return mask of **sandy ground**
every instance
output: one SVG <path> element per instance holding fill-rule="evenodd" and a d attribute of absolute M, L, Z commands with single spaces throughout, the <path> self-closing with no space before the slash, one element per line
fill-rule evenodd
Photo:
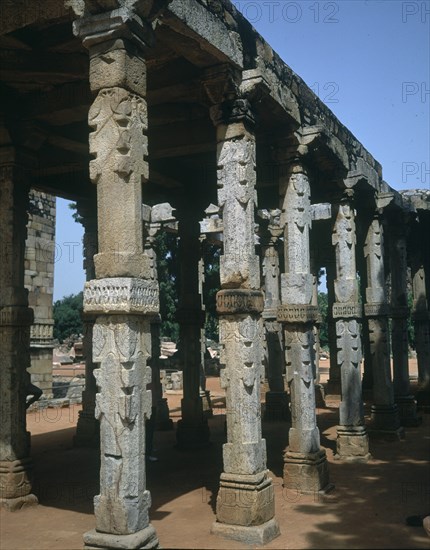
<path fill-rule="evenodd" d="M 408 428 L 404 441 L 371 440 L 372 459 L 366 464 L 341 463 L 333 459 L 338 414 L 336 398 L 328 397 L 328 408 L 317 410 L 322 444 L 327 450 L 331 480 L 335 485 L 335 490 L 326 496 L 302 495 L 296 491 L 288 491 L 282 488 L 283 451 L 287 444 L 289 424 L 285 422 L 263 423 L 263 434 L 267 442 L 268 465 L 275 485 L 276 513 L 282 535 L 265 547 L 273 549 L 310 548 L 430 548 L 430 542 L 422 529 L 405 525 L 405 517 L 412 514 L 430 513 L 430 415 L 423 415 L 423 424 L 417 428 Z M 0 512 L 0 550 L 82 549 L 82 533 L 94 527 L 92 498 L 98 491 L 98 452 L 93 449 L 75 449 L 72 440 L 80 407 L 63 408 L 28 413 L 28 428 L 32 434 L 32 453 L 36 478 L 35 489 L 40 505 L 13 513 Z M 175 431 L 156 432 L 155 444 L 159 461 L 148 465 L 148 484 L 153 500 L 150 516 L 163 548 L 227 549 L 246 548 L 241 544 L 210 535 L 210 528 L 215 518 L 214 510 L 219 476 L 222 470 L 222 444 L 224 440 L 225 402 L 218 378 L 209 378 L 208 385 L 214 402 L 214 416 L 210 421 L 212 446 L 198 451 L 180 451 L 175 448 Z M 167 395 L 174 424 L 180 417 L 180 391 Z M 324 382 L 327 370 L 324 364 L 322 368 Z M 369 406 L 366 402 L 365 408 L 368 419 Z M 415 364 L 410 370 L 413 377 Z"/>

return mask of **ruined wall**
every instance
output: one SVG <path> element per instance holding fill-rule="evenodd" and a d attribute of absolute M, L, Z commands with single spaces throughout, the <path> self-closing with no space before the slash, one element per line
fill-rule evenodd
<path fill-rule="evenodd" d="M 51 195 L 33 190 L 30 191 L 29 213 L 25 257 L 25 286 L 29 291 L 29 305 L 34 311 L 34 323 L 31 328 L 31 366 L 30 370 L 32 383 L 41 388 L 46 398 L 52 397 L 52 361 L 53 339 L 53 295 L 54 273 L 55 234 L 56 199 Z"/>

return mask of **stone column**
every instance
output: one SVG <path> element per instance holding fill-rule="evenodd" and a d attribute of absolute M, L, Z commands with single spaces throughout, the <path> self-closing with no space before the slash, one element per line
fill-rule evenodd
<path fill-rule="evenodd" d="M 289 446 L 284 457 L 284 485 L 304 493 L 314 493 L 328 488 L 329 484 L 328 464 L 325 450 L 320 448 L 320 436 L 316 421 L 314 376 L 315 368 L 314 337 L 313 327 L 318 317 L 318 308 L 312 304 L 313 286 L 313 278 L 310 268 L 310 251 L 309 234 L 311 223 L 310 183 L 306 169 L 298 158 L 290 162 L 288 170 L 281 178 L 280 185 L 284 230 L 284 248 L 285 272 L 281 276 L 281 305 L 278 309 L 278 320 L 284 324 L 287 379 L 290 388 L 292 424 L 289 434 Z"/>
<path fill-rule="evenodd" d="M 325 394 L 323 385 L 320 382 L 320 377 L 319 366 L 321 349 L 320 340 L 320 326 L 322 318 L 319 311 L 317 318 L 313 326 L 314 342 L 314 354 L 315 358 L 314 365 L 314 375 L 315 397 L 316 408 L 326 408 L 325 399 Z M 311 258 L 311 269 L 313 281 L 312 292 L 312 305 L 318 309 L 318 270 Z"/>
<path fill-rule="evenodd" d="M 158 546 L 157 536 L 149 521 L 150 494 L 146 487 L 145 456 L 145 421 L 151 414 L 151 392 L 146 388 L 151 380 L 151 370 L 147 363 L 151 353 L 151 317 L 159 311 L 158 284 L 153 277 L 153 266 L 143 250 L 142 203 L 142 184 L 148 180 L 147 145 L 146 65 L 143 55 L 144 45 L 151 41 L 151 26 L 130 9 L 122 8 L 111 12 L 83 17 L 74 23 L 74 30 L 90 53 L 90 87 L 97 95 L 89 111 L 90 139 L 90 152 L 94 158 L 90 164 L 90 178 L 97 187 L 98 253 L 94 258 L 96 279 L 86 283 L 84 294 L 84 312 L 96 316 L 93 332 L 93 361 L 99 365 L 94 371 L 98 389 L 95 414 L 100 423 L 101 464 L 100 469 L 100 494 L 94 497 L 96 528 L 83 536 L 87 548 L 154 548 Z"/>
<path fill-rule="evenodd" d="M 367 281 L 364 310 L 369 330 L 369 359 L 372 365 L 373 381 L 373 404 L 371 408 L 372 421 L 369 431 L 376 434 L 385 435 L 391 438 L 400 438 L 403 432 L 400 426 L 398 408 L 394 401 L 394 392 L 391 378 L 390 349 L 388 334 L 388 307 L 385 288 L 384 252 L 383 230 L 379 219 L 376 215 L 370 222 L 367 230 L 364 248 L 364 256 L 366 261 Z"/>
<path fill-rule="evenodd" d="M 155 391 L 153 391 L 153 399 L 156 398 L 156 413 L 155 428 L 160 431 L 168 431 L 173 429 L 173 421 L 170 417 L 170 413 L 167 399 L 163 395 L 163 387 L 160 378 L 160 357 L 161 353 L 160 338 L 160 331 L 161 317 L 159 315 L 151 321 L 151 352 L 152 354 L 150 363 L 152 374 L 152 380 L 155 387 Z"/>
<path fill-rule="evenodd" d="M 83 352 L 85 359 L 85 388 L 82 394 L 82 409 L 79 413 L 76 432 L 74 439 L 74 445 L 80 447 L 98 447 L 100 443 L 100 430 L 99 423 L 95 417 L 95 404 L 97 389 L 96 381 L 94 375 L 94 370 L 96 366 L 93 360 L 92 339 L 93 341 L 93 330 L 95 319 L 93 315 L 83 313 L 82 317 L 84 330 L 83 343 Z M 84 230 L 83 246 L 84 250 L 84 266 L 87 282 L 95 279 L 94 257 L 97 252 L 97 206 L 96 201 L 78 201 L 77 208 Z"/>
<path fill-rule="evenodd" d="M 30 374 L 26 371 L 30 366 L 30 326 L 33 321 L 33 311 L 28 306 L 28 292 L 24 287 L 24 261 L 29 187 L 24 168 L 20 162 L 18 151 L 10 147 L 0 147 L 0 232 L 1 236 L 0 287 L 0 375 L 1 379 L 0 418 L 0 506 L 12 511 L 28 505 L 37 504 L 37 498 L 32 493 L 31 478 L 32 462 L 30 456 L 30 433 L 26 431 L 26 398 L 30 383 Z"/>
<path fill-rule="evenodd" d="M 329 348 L 329 376 L 326 388 L 326 394 L 335 395 L 340 395 L 341 391 L 341 379 L 340 366 L 337 361 L 337 353 L 336 322 L 333 316 L 333 306 L 335 302 L 334 281 L 336 276 L 336 272 L 334 263 L 329 262 L 326 267 L 327 273 L 327 289 L 328 305 L 327 316 Z"/>
<path fill-rule="evenodd" d="M 430 317 L 428 309 L 428 300 L 426 292 L 425 271 L 421 255 L 419 250 L 414 250 L 412 257 L 412 267 L 413 305 L 412 316 L 414 323 L 416 352 L 418 367 L 418 376 L 419 388 L 416 396 L 418 405 L 426 410 L 430 410 Z"/>
<path fill-rule="evenodd" d="M 339 408 L 339 425 L 337 429 L 337 458 L 352 461 L 366 461 L 370 458 L 368 438 L 364 420 L 361 383 L 361 372 L 362 350 L 360 324 L 362 309 L 359 303 L 359 292 L 357 279 L 356 258 L 356 242 L 355 211 L 352 205 L 353 192 L 348 189 L 339 203 L 333 230 L 332 243 L 335 248 L 336 268 L 336 278 L 334 282 L 335 300 L 332 311 L 332 315 L 336 324 L 337 360 L 341 375 L 341 400 Z"/>
<path fill-rule="evenodd" d="M 210 390 L 206 390 L 206 377 L 205 364 L 206 342 L 205 319 L 200 330 L 200 352 L 201 356 L 200 361 L 200 396 L 202 400 L 202 407 L 204 416 L 208 419 L 213 417 L 212 402 L 211 404 Z M 205 305 L 203 302 L 203 287 L 205 280 L 205 267 L 203 250 L 207 237 L 206 235 L 199 235 L 201 256 L 199 260 L 198 275 L 199 273 L 199 294 L 201 298 L 203 315 L 205 316 Z M 201 229 L 200 221 L 199 224 Z"/>
<path fill-rule="evenodd" d="M 178 211 L 179 217 L 179 247 L 178 254 L 180 266 L 180 293 L 177 317 L 180 327 L 180 345 L 183 364 L 183 398 L 181 402 L 182 418 L 177 425 L 177 447 L 182 448 L 196 448 L 207 446 L 209 442 L 209 429 L 206 416 L 203 411 L 203 405 L 200 393 L 201 359 L 201 330 L 204 325 L 204 313 L 202 309 L 202 298 L 199 292 L 199 262 L 201 257 L 200 246 L 200 225 L 193 215 L 193 208 Z"/>
<path fill-rule="evenodd" d="M 261 240 L 263 261 L 263 271 L 265 296 L 263 313 L 265 341 L 265 360 L 267 367 L 267 374 L 269 389 L 265 396 L 265 421 L 278 421 L 290 419 L 289 404 L 289 397 L 285 389 L 284 375 L 285 371 L 285 359 L 283 345 L 282 325 L 277 322 L 277 310 L 280 304 L 280 270 L 278 245 L 283 232 L 280 223 L 281 210 L 272 210 L 270 211 L 258 211 L 263 220 L 268 221 L 267 227 L 262 230 Z"/>
<path fill-rule="evenodd" d="M 224 224 L 224 247 L 220 262 L 221 289 L 217 296 L 221 350 L 221 385 L 226 391 L 227 429 L 227 442 L 223 447 L 223 458 L 224 470 L 221 477 L 216 509 L 217 520 L 212 527 L 212 532 L 253 545 L 267 543 L 279 534 L 279 528 L 274 515 L 274 488 L 266 466 L 266 446 L 261 431 L 260 387 L 262 375 L 262 338 L 263 330 L 261 316 L 264 304 L 263 295 L 260 289 L 260 277 L 259 260 L 255 253 L 254 228 L 254 211 L 256 203 L 256 146 L 254 132 L 254 122 L 249 103 L 246 99 L 236 99 L 212 108 L 211 112 L 217 133 L 218 201 Z"/>
<path fill-rule="evenodd" d="M 393 362 L 393 381 L 395 402 L 399 408 L 400 421 L 403 426 L 416 426 L 420 424 L 417 415 L 416 401 L 410 391 L 409 370 L 408 320 L 409 314 L 407 295 L 407 265 L 406 242 L 406 228 L 398 224 L 398 216 L 396 216 L 397 223 L 395 227 L 390 226 L 390 236 L 389 249 L 390 253 L 391 291 L 391 339 Z"/>

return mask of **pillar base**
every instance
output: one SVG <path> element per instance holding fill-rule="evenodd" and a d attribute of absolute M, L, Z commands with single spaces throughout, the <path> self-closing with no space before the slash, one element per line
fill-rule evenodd
<path fill-rule="evenodd" d="M 270 391 L 265 394 L 265 407 L 264 420 L 269 422 L 278 421 L 282 421 L 289 420 L 291 416 L 289 408 L 289 395 L 284 391 L 278 392 Z"/>
<path fill-rule="evenodd" d="M 202 402 L 203 414 L 206 419 L 211 418 L 213 417 L 212 404 L 211 405 L 210 391 L 208 390 L 201 390 L 200 393 L 201 400 Z"/>
<path fill-rule="evenodd" d="M 334 487 L 329 483 L 329 477 L 328 464 L 325 450 L 323 449 L 315 453 L 300 453 L 287 451 L 284 456 L 284 487 L 297 490 L 302 494 L 313 494 L 317 492 L 330 490 Z"/>
<path fill-rule="evenodd" d="M 417 415 L 417 404 L 412 394 L 407 396 L 401 396 L 395 397 L 395 401 L 397 405 L 399 412 L 400 422 L 402 426 L 410 427 L 414 427 L 419 426 L 422 422 L 422 418 Z"/>
<path fill-rule="evenodd" d="M 33 494 L 29 494 L 24 496 L 15 498 L 0 498 L 0 508 L 13 512 L 25 507 L 34 506 L 38 504 L 38 498 Z"/>
<path fill-rule="evenodd" d="M 220 487 L 217 498 L 216 509 L 217 522 L 214 525 L 224 525 L 229 528 L 238 527 L 242 529 L 256 528 L 264 525 L 274 518 L 275 513 L 274 492 L 272 481 L 267 470 L 254 475 L 232 474 L 222 473 L 220 479 Z"/>
<path fill-rule="evenodd" d="M 391 405 L 372 405 L 371 410 L 371 423 L 369 426 L 368 431 L 369 435 L 380 437 L 389 440 L 396 440 L 403 439 L 405 436 L 403 427 L 401 427 L 397 404 Z"/>
<path fill-rule="evenodd" d="M 369 441 L 367 432 L 365 426 L 337 426 L 337 452 L 333 458 L 350 462 L 367 462 L 371 457 L 369 450 Z"/>
<path fill-rule="evenodd" d="M 430 388 L 425 388 L 427 389 L 419 389 L 416 394 L 415 397 L 417 404 L 417 408 L 423 412 L 428 414 L 429 412 L 430 414 Z"/>
<path fill-rule="evenodd" d="M 82 411 L 80 411 L 75 435 L 73 439 L 73 443 L 75 447 L 83 447 L 98 448 L 100 445 L 100 428 L 99 423 L 93 414 Z"/>
<path fill-rule="evenodd" d="M 323 384 L 315 383 L 314 388 L 315 386 L 315 396 L 316 408 L 326 408 L 325 397 L 325 392 Z"/>
<path fill-rule="evenodd" d="M 265 545 L 280 535 L 279 526 L 275 518 L 274 518 L 263 524 L 256 526 L 245 526 L 233 525 L 216 522 L 214 522 L 211 529 L 211 533 L 225 538 L 239 541 L 249 545 Z"/>
<path fill-rule="evenodd" d="M 210 445 L 209 439 L 210 437 L 209 427 L 206 418 L 202 423 L 198 424 L 189 422 L 182 419 L 178 421 L 176 437 L 177 441 L 176 447 L 179 449 L 197 449 L 206 447 Z"/>
<path fill-rule="evenodd" d="M 123 535 L 111 534 L 99 532 L 94 529 L 84 534 L 84 549 L 90 550 L 111 549 L 128 549 L 132 550 L 139 549 L 153 549 L 159 547 L 159 543 L 155 529 L 154 529 L 151 524 L 148 527 L 135 533 Z"/>
<path fill-rule="evenodd" d="M 173 426 L 173 421 L 170 417 L 170 412 L 169 410 L 167 398 L 162 398 L 157 402 L 156 413 L 156 418 L 155 429 L 158 431 L 168 431 L 173 430 L 174 424 Z"/>
<path fill-rule="evenodd" d="M 30 506 L 38 504 L 38 500 L 36 496 L 31 493 L 31 479 L 32 461 L 30 457 L 24 458 L 12 461 L 0 461 L 0 507 L 10 511 L 14 511 L 26 506 Z"/>

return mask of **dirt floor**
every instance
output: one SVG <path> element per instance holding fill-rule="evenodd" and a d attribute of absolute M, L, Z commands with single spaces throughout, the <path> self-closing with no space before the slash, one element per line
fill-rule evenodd
<path fill-rule="evenodd" d="M 272 474 L 276 499 L 276 514 L 282 534 L 265 547 L 270 549 L 417 548 L 430 549 L 430 542 L 422 528 L 405 526 L 405 517 L 412 514 L 430 513 L 430 415 L 424 415 L 421 427 L 406 429 L 406 439 L 398 441 L 371 440 L 372 459 L 366 464 L 341 463 L 333 459 L 338 414 L 336 397 L 328 396 L 326 409 L 318 409 L 318 418 L 322 445 L 327 449 L 331 480 L 336 489 L 326 496 L 300 494 L 282 488 L 283 451 L 287 444 L 289 424 L 285 422 L 263 423 L 263 434 L 267 442 L 268 466 Z M 99 452 L 94 449 L 79 449 L 72 447 L 79 406 L 28 413 L 28 428 L 32 434 L 32 452 L 36 482 L 34 491 L 39 498 L 40 505 L 13 513 L 1 511 L 0 550 L 79 549 L 83 547 L 82 534 L 94 527 L 92 498 L 98 491 L 98 472 Z M 210 528 L 215 518 L 214 510 L 219 477 L 222 470 L 222 445 L 224 441 L 225 399 L 217 378 L 209 378 L 208 383 L 214 406 L 214 417 L 209 420 L 212 444 L 208 448 L 194 452 L 175 449 L 175 431 L 156 432 L 155 444 L 159 461 L 147 464 L 148 485 L 152 495 L 151 519 L 163 548 L 225 549 L 246 548 L 243 544 L 222 539 L 210 534 Z M 174 424 L 180 417 L 180 391 L 167 395 Z M 370 406 L 366 402 L 365 407 L 367 420 Z M 328 369 L 322 367 L 323 381 Z"/>

